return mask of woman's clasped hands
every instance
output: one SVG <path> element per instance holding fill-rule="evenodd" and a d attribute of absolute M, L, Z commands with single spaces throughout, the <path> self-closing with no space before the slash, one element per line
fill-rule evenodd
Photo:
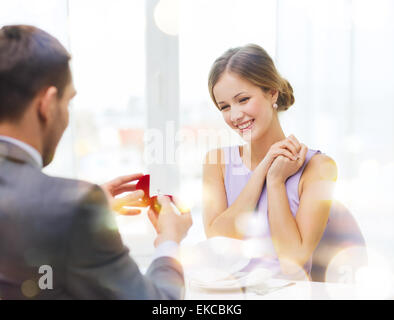
<path fill-rule="evenodd" d="M 304 144 L 299 143 L 299 142 L 294 135 L 291 135 L 285 139 L 273 144 L 262 161 L 263 165 L 269 168 L 266 177 L 268 181 L 283 183 L 291 176 L 295 174 L 300 169 L 304 163 L 308 149 Z"/>

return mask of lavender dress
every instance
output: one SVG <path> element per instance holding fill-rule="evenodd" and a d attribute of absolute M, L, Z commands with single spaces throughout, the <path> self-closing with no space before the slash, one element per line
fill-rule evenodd
<path fill-rule="evenodd" d="M 274 248 L 271 237 L 268 216 L 268 210 L 267 191 L 266 184 L 264 184 L 252 221 L 248 227 L 246 238 L 256 238 L 261 239 L 259 247 L 261 249 L 262 257 L 257 259 L 253 259 L 246 269 L 250 269 L 257 266 L 261 266 L 270 269 L 276 276 L 280 276 L 280 268 L 279 261 Z M 239 146 L 223 147 L 225 164 L 225 176 L 224 180 L 227 197 L 227 202 L 228 208 L 235 201 L 251 177 L 252 173 L 244 164 L 240 156 Z M 296 174 L 288 178 L 285 184 L 290 208 L 293 216 L 295 217 L 299 206 L 298 188 L 300 179 L 304 169 L 311 158 L 321 151 L 312 150 L 308 150 L 305 161 L 303 165 Z M 310 274 L 312 258 L 305 264 L 304 269 L 306 273 Z"/>

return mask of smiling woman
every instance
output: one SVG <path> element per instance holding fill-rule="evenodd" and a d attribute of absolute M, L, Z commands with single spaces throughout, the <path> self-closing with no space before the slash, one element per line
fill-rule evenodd
<path fill-rule="evenodd" d="M 286 137 L 279 122 L 278 112 L 286 110 L 295 102 L 291 85 L 279 75 L 272 60 L 263 48 L 253 44 L 229 50 L 216 60 L 211 70 L 209 78 L 209 89 L 212 100 L 220 111 L 226 124 L 243 138 L 246 144 L 211 151 L 208 155 L 204 167 L 204 226 L 207 237 L 223 236 L 241 239 L 256 237 L 264 244 L 263 248 L 258 254 L 257 262 L 274 271 L 279 276 L 302 277 L 310 273 L 312 253 L 319 242 L 325 229 L 330 209 L 334 183 L 337 174 L 335 162 L 327 156 L 316 150 L 310 150 L 293 135 Z M 220 162 L 215 163 L 209 162 L 215 152 Z M 247 228 L 239 228 L 241 219 L 244 226 L 246 221 Z M 254 216 L 260 217 L 257 221 Z"/>
<path fill-rule="evenodd" d="M 292 88 L 288 81 L 281 77 L 275 67 L 271 58 L 264 49 L 254 44 L 250 44 L 242 48 L 230 49 L 223 55 L 215 61 L 214 67 L 211 70 L 209 81 L 209 90 L 212 99 L 217 105 L 224 102 L 217 102 L 214 93 L 214 86 L 225 71 L 230 71 L 236 75 L 240 75 L 244 79 L 267 92 L 273 89 L 277 90 L 279 95 L 277 99 L 278 111 L 287 110 L 295 101 Z M 242 92 L 233 97 L 235 98 L 241 94 Z"/>

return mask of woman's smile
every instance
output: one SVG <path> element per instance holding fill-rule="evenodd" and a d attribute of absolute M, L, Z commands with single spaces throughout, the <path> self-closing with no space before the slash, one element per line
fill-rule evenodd
<path fill-rule="evenodd" d="M 252 129 L 254 123 L 254 119 L 253 119 L 246 121 L 237 125 L 237 127 L 241 132 L 242 133 L 244 132 Z"/>

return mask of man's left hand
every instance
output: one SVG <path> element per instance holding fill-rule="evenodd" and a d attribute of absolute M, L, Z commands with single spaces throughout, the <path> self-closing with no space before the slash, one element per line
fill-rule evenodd
<path fill-rule="evenodd" d="M 106 183 L 101 186 L 107 195 L 112 209 L 120 214 L 125 215 L 134 215 L 138 214 L 142 211 L 138 209 L 124 208 L 127 207 L 143 207 L 144 205 L 142 201 L 144 194 L 143 190 L 136 190 L 136 183 L 131 183 L 134 181 L 138 181 L 144 174 L 138 173 L 119 177 Z M 122 194 L 127 192 L 127 196 L 115 198 L 115 197 Z"/>

